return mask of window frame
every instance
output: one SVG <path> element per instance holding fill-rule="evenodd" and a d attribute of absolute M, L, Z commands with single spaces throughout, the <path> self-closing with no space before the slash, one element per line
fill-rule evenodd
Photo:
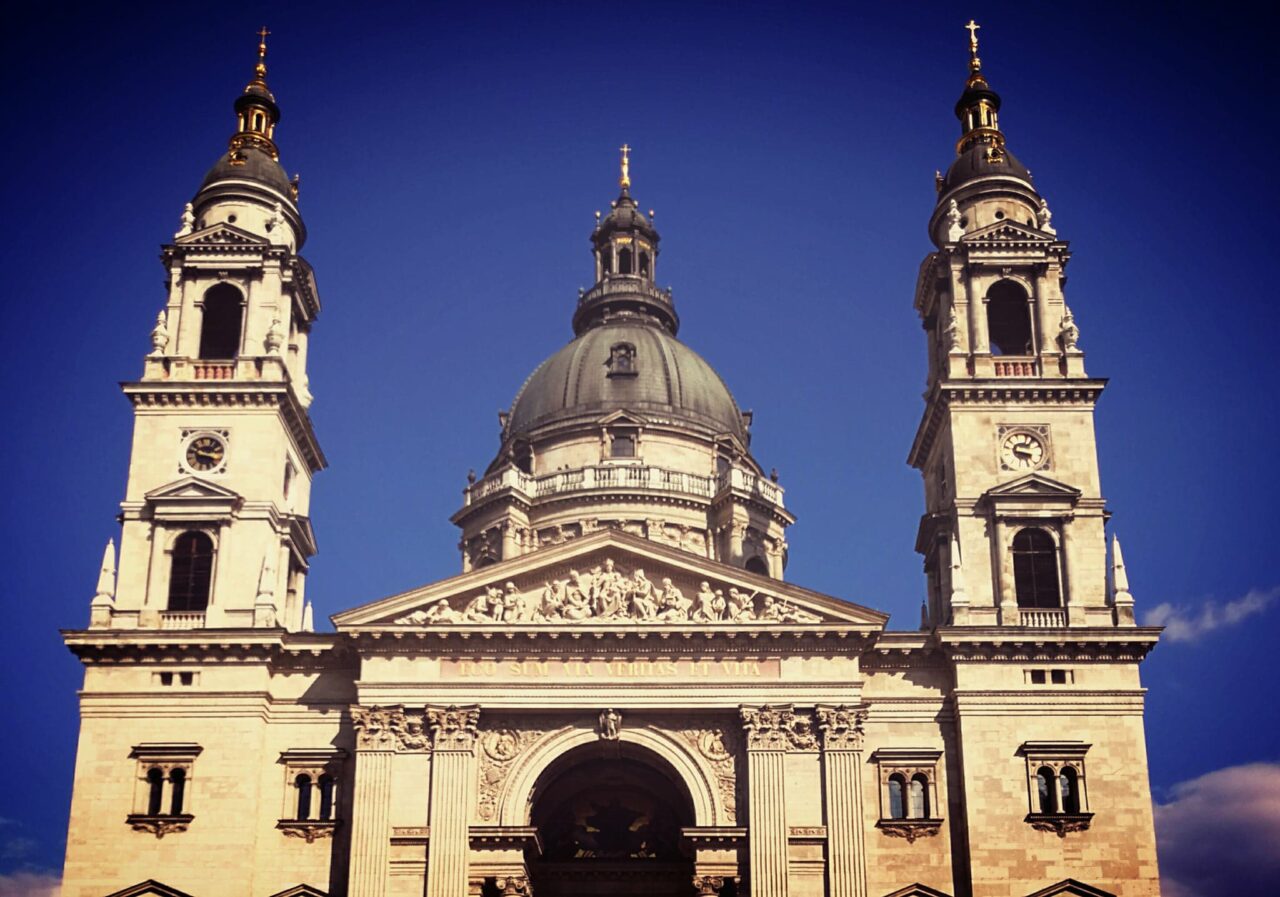
<path fill-rule="evenodd" d="M 198 743 L 143 743 L 134 746 L 128 757 L 136 761 L 135 784 L 132 812 L 127 815 L 126 821 L 134 830 L 152 833 L 159 839 L 167 834 L 186 831 L 194 818 L 192 811 L 197 792 L 197 781 L 193 774 L 195 761 L 203 749 Z"/>
<path fill-rule="evenodd" d="M 905 838 L 910 844 L 920 837 L 936 836 L 945 818 L 940 814 L 940 761 L 944 751 L 936 748 L 879 748 L 869 758 L 877 765 L 880 818 L 875 825 L 888 836 Z M 901 785 L 901 816 L 894 813 L 891 784 L 896 781 Z M 913 783 L 920 786 L 920 803 L 913 799 Z"/>
<path fill-rule="evenodd" d="M 343 820 L 341 815 L 346 801 L 342 801 L 343 776 L 347 752 L 339 748 L 292 749 L 281 752 L 278 762 L 283 766 L 281 815 L 276 827 L 287 837 L 296 837 L 313 844 L 318 839 L 331 837 Z M 309 804 L 304 819 L 302 812 L 302 795 L 298 781 L 305 777 L 307 781 Z M 322 785 L 325 779 L 329 779 L 330 789 L 327 800 Z M 323 815 L 327 804 L 328 815 Z"/>
<path fill-rule="evenodd" d="M 1077 741 L 1027 741 L 1020 747 L 1019 752 L 1025 759 L 1027 774 L 1028 812 L 1024 820 L 1034 829 L 1052 832 L 1063 838 L 1070 832 L 1088 830 L 1094 815 L 1089 809 L 1085 756 L 1092 745 Z M 1074 778 L 1075 806 L 1063 810 L 1062 782 L 1064 778 Z M 1048 784 L 1048 797 L 1053 802 L 1047 813 L 1042 801 L 1041 772 L 1048 769 L 1052 777 Z"/>

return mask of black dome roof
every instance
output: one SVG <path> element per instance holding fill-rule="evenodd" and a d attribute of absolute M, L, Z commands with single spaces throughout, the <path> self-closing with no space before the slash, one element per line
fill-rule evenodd
<path fill-rule="evenodd" d="M 264 184 L 288 197 L 291 195 L 291 187 L 288 177 L 280 164 L 267 153 L 253 146 L 246 146 L 235 152 L 237 156 L 244 164 L 233 164 L 231 150 L 224 154 L 220 158 L 208 172 L 201 184 L 199 192 L 217 181 L 230 179 L 235 180 L 253 180 Z"/>

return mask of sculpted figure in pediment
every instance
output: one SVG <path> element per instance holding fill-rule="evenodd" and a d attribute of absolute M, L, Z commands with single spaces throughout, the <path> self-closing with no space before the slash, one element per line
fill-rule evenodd
<path fill-rule="evenodd" d="M 755 620 L 754 600 L 756 593 L 747 594 L 731 587 L 729 593 L 727 604 L 727 613 L 730 620 L 737 622 L 747 622 Z"/>
<path fill-rule="evenodd" d="M 644 621 L 656 620 L 658 613 L 658 602 L 653 584 L 646 578 L 643 569 L 636 569 L 633 574 L 631 586 L 632 602 L 634 610 L 634 617 Z"/>
<path fill-rule="evenodd" d="M 725 606 L 722 596 L 717 607 L 717 594 L 710 587 L 708 582 L 704 581 L 700 583 L 692 615 L 692 619 L 696 622 L 712 622 L 720 620 Z"/>
<path fill-rule="evenodd" d="M 659 619 L 664 622 L 685 622 L 689 620 L 689 610 L 693 602 L 685 597 L 680 589 L 672 584 L 671 578 L 663 578 L 660 596 L 661 608 L 659 614 Z"/>

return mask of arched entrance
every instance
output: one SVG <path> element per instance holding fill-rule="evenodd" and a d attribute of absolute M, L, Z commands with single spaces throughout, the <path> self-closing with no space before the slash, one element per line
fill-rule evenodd
<path fill-rule="evenodd" d="M 542 845 L 541 856 L 530 858 L 529 871 L 533 894 L 546 897 L 692 897 L 693 863 L 681 842 L 681 829 L 694 824 L 693 802 L 679 777 L 661 758 L 642 748 L 613 741 L 583 745 L 564 754 L 541 775 L 532 795 L 531 822 L 537 828 Z"/>

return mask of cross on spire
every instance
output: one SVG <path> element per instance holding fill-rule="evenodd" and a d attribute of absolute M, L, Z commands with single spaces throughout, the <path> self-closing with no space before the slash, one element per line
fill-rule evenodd
<path fill-rule="evenodd" d="M 981 27 L 972 18 L 969 23 L 963 27 L 969 31 L 970 41 L 970 51 L 971 55 L 970 66 L 973 71 L 979 71 L 981 64 L 978 55 L 978 43 L 977 32 Z"/>
<path fill-rule="evenodd" d="M 619 149 L 622 154 L 621 161 L 621 174 L 619 182 L 620 186 L 623 190 L 628 190 L 631 184 L 629 173 L 629 155 L 631 148 L 629 144 L 625 144 Z"/>

